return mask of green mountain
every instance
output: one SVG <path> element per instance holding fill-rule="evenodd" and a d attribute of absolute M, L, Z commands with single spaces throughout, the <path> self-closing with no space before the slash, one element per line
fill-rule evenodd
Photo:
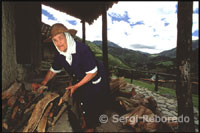
<path fill-rule="evenodd" d="M 120 46 L 110 41 L 108 41 L 108 46 L 117 47 L 118 48 L 122 48 Z M 92 42 L 99 46 L 102 47 L 102 41 L 99 41 L 97 40 Z"/>
<path fill-rule="evenodd" d="M 133 68 L 137 66 L 137 64 L 141 63 L 144 64 L 149 62 L 151 58 L 150 54 L 144 53 L 137 51 L 131 50 L 126 48 L 122 48 L 116 44 L 112 42 L 109 41 L 108 44 L 108 53 L 112 55 L 117 58 L 119 58 L 122 62 L 128 66 L 132 67 Z M 93 41 L 93 43 L 94 43 L 100 48 L 102 48 L 102 41 Z"/>
<path fill-rule="evenodd" d="M 176 48 L 172 48 L 174 49 L 164 51 L 158 54 L 158 56 L 165 56 L 173 58 L 177 57 L 176 56 Z M 199 47 L 199 43 L 198 40 L 193 40 L 192 43 L 192 49 L 193 51 Z"/>
<path fill-rule="evenodd" d="M 130 68 L 144 70 L 150 71 L 154 71 L 168 73 L 175 73 L 176 71 L 176 63 L 175 65 L 176 59 L 175 57 L 176 53 L 176 48 L 166 51 L 164 51 L 158 54 L 150 54 L 132 50 L 124 48 L 122 48 L 116 44 L 112 42 L 108 41 L 108 58 L 109 66 L 117 66 L 123 68 Z M 86 41 L 86 43 L 90 48 L 93 52 L 96 57 L 97 58 L 101 60 L 103 59 L 102 56 L 102 41 L 97 41 L 89 42 L 91 41 Z M 197 54 L 198 56 L 198 41 L 193 41 L 193 48 L 195 52 L 192 54 L 196 57 L 195 58 L 193 61 L 193 62 L 197 62 L 198 59 Z M 194 66 L 193 71 L 197 71 L 198 65 L 198 63 L 197 63 L 192 66 Z M 80 37 L 79 40 L 80 41 L 81 41 Z"/>
<path fill-rule="evenodd" d="M 123 68 L 127 69 L 129 68 L 131 68 L 127 65 L 117 57 L 113 56 L 112 54 L 108 53 L 108 57 L 109 67 L 117 66 Z M 103 60 L 103 56 L 102 49 L 98 46 L 92 42 L 88 41 L 86 41 L 86 45 L 88 45 L 93 53 L 97 59 Z M 75 37 L 75 41 L 76 40 L 81 42 L 83 40 L 78 37 Z"/>

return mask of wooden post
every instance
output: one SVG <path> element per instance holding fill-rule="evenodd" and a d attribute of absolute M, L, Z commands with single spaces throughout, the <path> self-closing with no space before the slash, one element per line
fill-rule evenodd
<path fill-rule="evenodd" d="M 155 91 L 158 91 L 158 74 L 156 72 L 155 77 L 156 75 L 155 80 Z"/>
<path fill-rule="evenodd" d="M 131 70 L 131 84 L 133 81 L 133 70 Z"/>
<path fill-rule="evenodd" d="M 103 56 L 103 60 L 104 66 L 108 73 L 108 53 L 107 38 L 107 16 L 106 3 L 103 7 L 102 12 L 102 41 L 103 39 L 102 46 Z"/>
<path fill-rule="evenodd" d="M 187 121 L 179 122 L 179 132 L 193 132 L 195 131 L 194 122 L 194 117 L 193 108 L 192 97 L 191 78 L 191 74 L 190 55 L 192 51 L 192 20 L 193 6 L 193 2 L 184 2 L 178 1 L 178 15 L 177 44 L 177 51 L 176 55 L 177 59 L 177 73 L 176 92 L 178 104 L 178 117 L 188 118 L 189 122 Z"/>
<path fill-rule="evenodd" d="M 82 41 L 85 45 L 85 20 L 80 21 L 82 22 Z"/>

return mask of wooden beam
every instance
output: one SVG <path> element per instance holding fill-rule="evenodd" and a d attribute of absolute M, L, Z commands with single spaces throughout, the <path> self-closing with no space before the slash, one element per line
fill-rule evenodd
<path fill-rule="evenodd" d="M 82 41 L 85 45 L 85 20 L 80 21 L 82 22 Z"/>
<path fill-rule="evenodd" d="M 191 70 L 190 57 L 192 50 L 192 20 L 193 6 L 193 2 L 184 2 L 178 1 L 178 27 L 177 32 L 178 30 L 177 37 L 177 51 L 176 55 L 177 59 L 177 75 L 176 92 L 178 104 L 178 116 L 185 118 L 187 117 L 189 119 L 189 123 L 188 121 L 179 122 L 179 132 L 195 132 L 194 121 L 193 105 L 192 100 L 191 76 Z"/>
<path fill-rule="evenodd" d="M 156 73 L 155 77 L 156 75 L 155 80 L 155 90 L 157 93 L 158 89 L 158 74 Z"/>
<path fill-rule="evenodd" d="M 106 4 L 105 4 L 102 9 L 102 45 L 103 57 L 103 61 L 105 69 L 108 71 L 108 53 L 107 38 L 107 15 Z"/>

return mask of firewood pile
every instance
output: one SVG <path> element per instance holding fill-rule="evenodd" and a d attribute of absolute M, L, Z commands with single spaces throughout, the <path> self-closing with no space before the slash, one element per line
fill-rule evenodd
<path fill-rule="evenodd" d="M 34 131 L 41 132 L 45 132 L 47 128 L 47 126 L 53 126 L 67 107 L 68 103 L 67 102 L 69 98 L 69 92 L 67 91 L 61 96 L 58 94 L 54 92 L 49 92 L 47 86 L 42 86 L 35 91 L 33 91 L 33 89 L 32 84 L 28 83 L 15 81 L 9 88 L 2 92 L 2 130 L 6 132 L 36 132 Z M 62 99 L 63 103 L 60 103 L 60 99 Z"/>
<path fill-rule="evenodd" d="M 133 128 L 136 132 L 159 132 L 163 131 L 168 132 L 175 132 L 175 130 L 174 130 L 178 125 L 177 121 L 174 120 L 176 119 L 170 119 L 166 117 L 163 117 L 157 106 L 157 103 L 152 96 L 146 97 L 144 95 L 140 94 L 136 94 L 135 88 L 131 84 L 127 84 L 123 77 L 115 79 L 111 79 L 110 85 L 111 93 L 111 94 L 115 96 L 115 99 L 121 106 L 123 108 L 126 110 L 126 114 L 122 115 L 121 117 L 124 121 L 121 123 L 125 126 L 128 126 Z"/>

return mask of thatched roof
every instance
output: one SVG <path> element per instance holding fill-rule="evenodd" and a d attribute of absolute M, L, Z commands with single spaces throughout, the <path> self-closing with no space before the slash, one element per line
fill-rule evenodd
<path fill-rule="evenodd" d="M 75 2 L 65 2 L 61 1 L 63 2 L 42 2 L 43 5 L 49 6 L 55 9 L 66 13 L 79 19 L 84 20 L 90 24 L 92 24 L 94 20 L 95 20 L 102 14 L 102 10 L 105 4 L 107 10 L 112 7 L 113 4 L 118 2 L 108 2 L 104 1 L 100 2 L 96 1 L 92 2 L 93 1 L 83 2 L 79 1 Z"/>

